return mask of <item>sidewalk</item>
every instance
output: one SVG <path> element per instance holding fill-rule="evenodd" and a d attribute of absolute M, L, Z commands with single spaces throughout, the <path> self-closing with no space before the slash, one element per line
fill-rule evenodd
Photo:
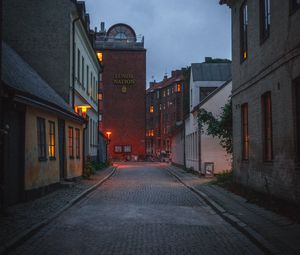
<path fill-rule="evenodd" d="M 91 176 L 90 179 L 83 179 L 71 185 L 65 186 L 45 196 L 35 200 L 13 206 L 7 209 L 7 216 L 0 215 L 0 254 L 4 254 L 7 250 L 27 238 L 40 228 L 48 223 L 83 197 L 96 188 L 112 175 L 115 171 L 115 167 L 111 167 L 97 171 L 95 175 Z"/>
<path fill-rule="evenodd" d="M 282 254 L 286 255 L 293 254 L 300 254 L 300 225 L 292 222 L 288 219 L 258 206 L 254 204 L 248 203 L 245 199 L 226 190 L 218 186 L 207 183 L 206 178 L 200 178 L 181 169 L 170 165 L 167 170 L 185 185 L 200 196 L 224 219 L 236 227 L 247 236 L 268 254 Z"/>

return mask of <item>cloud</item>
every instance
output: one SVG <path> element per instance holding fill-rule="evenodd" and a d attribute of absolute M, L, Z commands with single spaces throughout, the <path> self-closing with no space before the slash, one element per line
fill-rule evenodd
<path fill-rule="evenodd" d="M 203 62 L 205 56 L 224 58 L 231 58 L 231 38 L 230 9 L 224 6 L 220 6 L 217 0 L 130 0 L 86 0 L 87 13 L 88 11 L 91 17 L 91 27 L 97 26 L 98 28 L 101 21 L 105 21 L 107 30 L 112 25 L 116 23 L 125 23 L 133 27 L 137 35 L 142 34 L 145 38 L 145 46 L 147 49 L 147 81 L 148 83 L 153 75 L 156 80 L 161 80 L 166 72 L 170 74 L 172 70 L 187 66 L 195 62 Z"/>

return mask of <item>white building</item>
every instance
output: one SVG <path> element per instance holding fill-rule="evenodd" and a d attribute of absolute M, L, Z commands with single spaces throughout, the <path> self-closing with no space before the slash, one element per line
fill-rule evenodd
<path fill-rule="evenodd" d="M 73 69 L 74 75 L 74 95 L 70 92 L 71 97 L 70 102 L 74 101 L 74 107 L 81 115 L 83 111 L 87 110 L 86 115 L 88 122 L 85 133 L 85 139 L 84 146 L 85 156 L 95 160 L 97 158 L 98 140 L 98 85 L 101 78 L 100 70 L 100 65 L 87 33 L 87 30 L 81 19 L 77 19 L 77 13 L 71 18 L 74 21 L 73 42 L 72 46 L 73 54 L 72 60 L 74 65 Z M 89 18 L 86 15 L 85 19 Z M 71 78 L 72 76 L 72 69 L 71 71 Z"/>
<path fill-rule="evenodd" d="M 191 65 L 190 86 L 190 114 L 185 120 L 185 135 L 184 150 L 185 166 L 200 173 L 204 171 L 204 162 L 214 162 L 212 157 L 216 157 L 219 154 L 213 155 L 212 151 L 216 148 L 206 140 L 205 148 L 201 143 L 202 137 L 199 129 L 196 108 L 197 110 L 199 105 L 204 100 L 214 91 L 221 86 L 227 81 L 231 79 L 231 64 L 228 62 L 220 61 L 218 62 L 211 59 L 206 59 L 206 62 L 194 64 Z M 218 102 L 214 102 L 216 109 L 218 105 L 223 105 L 226 103 L 228 96 L 224 95 L 224 99 L 222 95 L 221 95 Z M 205 155 L 205 160 L 211 159 L 209 161 L 203 161 L 202 156 Z M 205 154 L 206 147 L 210 149 L 206 152 L 209 154 Z M 216 112 L 218 111 L 210 107 L 207 107 Z M 212 139 L 213 143 L 218 143 Z"/>
<path fill-rule="evenodd" d="M 228 155 L 225 149 L 220 146 L 220 140 L 216 137 L 211 136 L 206 134 L 207 126 L 203 125 L 203 131 L 200 138 L 200 150 L 201 174 L 209 174 L 205 171 L 212 169 L 215 174 L 231 169 L 231 155 Z M 232 81 L 223 83 L 223 85 L 216 89 L 199 104 L 197 108 L 206 110 L 208 112 L 212 112 L 213 116 L 218 117 L 222 112 L 222 108 L 228 101 L 230 97 L 232 89 Z"/>

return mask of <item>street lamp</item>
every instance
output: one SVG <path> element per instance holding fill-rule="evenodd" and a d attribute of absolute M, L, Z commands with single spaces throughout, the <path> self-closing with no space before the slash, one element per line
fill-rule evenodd
<path fill-rule="evenodd" d="M 106 159 L 108 162 L 108 145 L 109 145 L 111 140 L 110 137 L 112 134 L 112 132 L 111 131 L 107 131 L 106 134 L 107 139 L 106 148 Z"/>

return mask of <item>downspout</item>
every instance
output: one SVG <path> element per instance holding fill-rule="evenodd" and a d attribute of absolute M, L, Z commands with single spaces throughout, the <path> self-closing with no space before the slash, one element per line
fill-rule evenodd
<path fill-rule="evenodd" d="M 72 53 L 72 107 L 74 110 L 75 106 L 75 22 L 77 22 L 80 18 L 79 16 L 72 21 Z"/>
<path fill-rule="evenodd" d="M 86 119 L 84 125 L 85 125 L 83 129 L 83 142 L 82 149 L 83 147 L 82 153 L 83 157 L 82 155 L 82 165 L 83 163 L 82 170 L 82 175 L 84 174 L 85 162 L 85 141 L 86 143 L 85 139 L 86 131 L 88 127 L 88 123 L 89 123 L 88 119 Z"/>

